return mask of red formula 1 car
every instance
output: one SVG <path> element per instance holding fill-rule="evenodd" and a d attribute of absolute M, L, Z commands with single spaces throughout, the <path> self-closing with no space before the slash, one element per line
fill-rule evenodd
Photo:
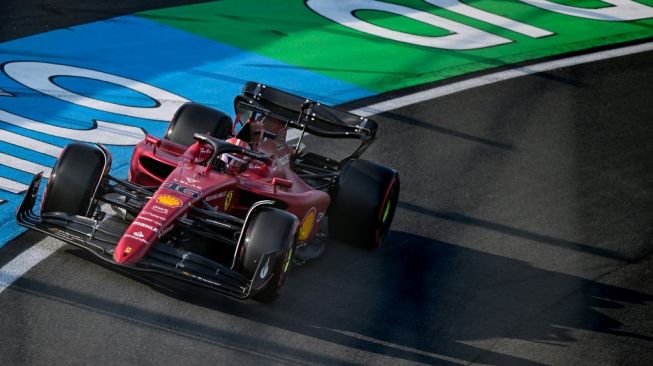
<path fill-rule="evenodd" d="M 152 272 L 206 287 L 236 298 L 254 298 L 267 301 L 277 298 L 292 263 L 309 260 L 322 252 L 316 236 L 322 227 L 328 227 L 328 237 L 373 249 L 381 243 L 391 224 L 399 194 L 399 178 L 395 170 L 358 158 L 374 140 L 377 130 L 376 122 L 251 81 L 235 99 L 236 124 L 223 112 L 189 102 L 178 109 L 163 139 L 148 136 L 135 147 L 127 181 L 110 176 L 111 155 L 103 146 L 73 143 L 66 146 L 55 165 L 43 196 L 39 214 L 33 211 L 42 174 L 36 175 L 17 213 L 18 223 L 88 250 L 100 258 L 123 268 Z M 287 131 L 292 128 L 317 136 L 360 140 L 360 145 L 352 154 L 339 161 L 307 151 L 301 139 L 294 147 L 286 143 Z M 116 215 L 106 215 L 109 207 L 122 214 L 123 226 L 107 225 Z M 327 225 L 320 224 L 328 216 Z"/>

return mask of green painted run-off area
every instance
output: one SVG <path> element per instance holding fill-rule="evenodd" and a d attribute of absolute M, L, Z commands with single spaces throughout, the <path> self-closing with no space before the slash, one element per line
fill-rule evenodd
<path fill-rule="evenodd" d="M 461 51 L 433 48 L 399 42 L 359 31 L 339 24 L 311 10 L 304 1 L 226 0 L 222 1 L 144 12 L 142 16 L 207 38 L 276 59 L 293 66 L 318 72 L 334 78 L 349 82 L 377 93 L 408 87 L 499 66 L 605 45 L 653 37 L 653 18 L 628 21 L 612 21 L 588 19 L 547 10 L 516 0 L 470 0 L 463 3 L 475 8 L 551 32 L 548 36 L 534 38 L 418 0 L 385 1 L 439 16 L 507 39 L 511 42 L 487 48 Z M 387 12 L 363 9 L 355 12 L 356 18 L 387 29 L 424 36 L 441 37 L 449 35 L 450 31 Z M 557 0 L 548 2 L 588 9 L 606 8 L 614 6 L 598 0 L 582 1 Z M 644 0 L 637 3 L 653 7 L 653 0 Z"/>

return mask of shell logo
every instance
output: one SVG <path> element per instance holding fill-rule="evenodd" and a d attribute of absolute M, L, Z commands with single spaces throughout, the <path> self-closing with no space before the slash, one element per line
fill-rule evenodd
<path fill-rule="evenodd" d="M 311 208 L 302 221 L 299 228 L 299 234 L 298 241 L 306 241 L 309 237 L 312 231 L 315 222 L 316 212 L 316 208 Z"/>
<path fill-rule="evenodd" d="M 180 207 L 182 206 L 182 201 L 178 198 L 172 195 L 169 195 L 165 194 L 163 195 L 159 195 L 155 197 L 156 202 L 162 205 L 173 208 Z"/>

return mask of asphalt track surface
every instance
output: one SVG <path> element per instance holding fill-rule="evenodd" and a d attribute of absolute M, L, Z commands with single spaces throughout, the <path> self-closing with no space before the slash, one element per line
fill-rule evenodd
<path fill-rule="evenodd" d="M 154 1 L 146 0 L 108 1 L 95 0 L 91 1 L 67 0 L 1 0 L 0 5 L 0 42 L 20 38 L 30 35 L 92 22 L 115 17 L 140 11 L 197 3 L 206 2 L 201 0 L 158 0 Z"/>
<path fill-rule="evenodd" d="M 331 241 L 323 258 L 293 270 L 279 301 L 272 305 L 234 301 L 209 293 L 171 287 L 128 276 L 89 260 L 86 254 L 68 245 L 35 267 L 0 295 L 0 360 L 5 364 L 383 364 L 596 365 L 616 364 L 647 365 L 653 357 L 653 142 L 653 94 L 649 83 L 653 71 L 653 51 L 505 81 L 395 110 L 378 116 L 381 136 L 365 157 L 399 169 L 402 180 L 401 202 L 391 231 L 383 247 L 373 253 Z M 0 251 L 0 265 L 41 239 L 41 235 L 26 233 Z"/>

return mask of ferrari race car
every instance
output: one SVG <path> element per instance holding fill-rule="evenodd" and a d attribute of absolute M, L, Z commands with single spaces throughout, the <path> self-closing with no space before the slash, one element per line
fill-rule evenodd
<path fill-rule="evenodd" d="M 43 173 L 35 176 L 17 213 L 17 223 L 87 250 L 114 265 L 131 270 L 151 272 L 205 287 L 239 299 L 251 297 L 263 301 L 271 301 L 277 298 L 292 265 L 317 257 L 323 246 L 316 245 L 324 227 L 330 238 L 370 248 L 378 246 L 388 231 L 394 215 L 400 188 L 398 173 L 393 169 L 359 158 L 374 140 L 378 126 L 376 122 L 259 83 L 249 82 L 235 99 L 236 121 L 219 111 L 196 103 L 185 103 L 175 114 L 164 137 L 158 138 L 148 135 L 135 147 L 127 180 L 110 176 L 111 156 L 106 147 L 73 142 L 64 148 L 55 165 L 44 192 L 39 212 L 33 211 Z M 338 161 L 309 151 L 301 141 L 306 134 L 329 138 L 358 139 L 360 143 L 353 153 Z M 289 129 L 300 130 L 299 141 L 292 146 L 286 142 Z M 118 216 L 123 226 L 107 225 Z"/>

